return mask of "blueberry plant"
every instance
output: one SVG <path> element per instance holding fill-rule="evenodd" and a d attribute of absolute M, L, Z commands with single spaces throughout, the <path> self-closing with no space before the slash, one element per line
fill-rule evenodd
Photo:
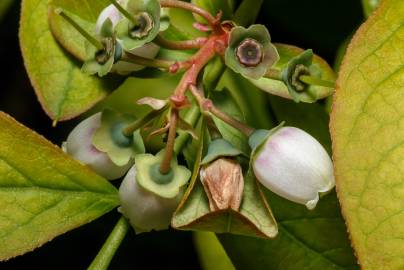
<path fill-rule="evenodd" d="M 134 230 L 136 234 L 169 229 L 216 232 L 236 266 L 247 268 L 247 263 L 242 254 L 243 243 L 251 249 L 265 242 L 263 251 L 275 256 L 260 266 L 253 265 L 253 269 L 282 264 L 288 250 L 296 260 L 296 269 L 341 269 L 357 267 L 346 233 L 334 190 L 335 174 L 341 183 L 339 195 L 359 258 L 371 269 L 372 261 L 362 244 L 361 223 L 351 211 L 355 204 L 349 196 L 357 191 L 347 184 L 350 168 L 344 159 L 353 160 L 347 137 L 360 135 L 344 133 L 349 112 L 356 113 L 343 98 L 348 88 L 341 89 L 335 101 L 331 126 L 335 148 L 336 175 L 330 154 L 327 108 L 339 83 L 351 89 L 355 87 L 345 73 L 350 66 L 349 58 L 363 38 L 373 39 L 368 36 L 355 38 L 336 84 L 337 75 L 331 66 L 311 49 L 304 50 L 295 46 L 273 42 L 267 26 L 254 23 L 262 2 L 257 0 L 231 1 L 193 0 L 189 2 L 177 0 L 57 0 L 43 1 L 23 0 L 20 35 L 25 65 L 41 105 L 55 124 L 83 115 L 83 119 L 69 134 L 61 147 L 55 147 L 2 112 L 0 116 L 0 147 L 2 179 L 0 224 L 4 244 L 0 249 L 0 259 L 8 259 L 32 250 L 60 234 L 84 224 L 114 209 L 123 215 L 88 269 L 106 269 L 128 230 Z M 404 4 L 399 0 L 385 0 L 380 9 L 397 10 L 387 18 L 402 26 Z M 379 3 L 364 1 L 368 15 Z M 311 243 L 312 248 L 302 248 L 300 242 Z M 315 233 L 310 224 L 323 231 Z M 326 230 L 331 230 L 335 237 L 325 234 Z M 234 240 L 231 235 L 246 236 Z M 289 231 L 301 235 L 300 240 Z M 377 13 L 370 20 L 378 21 Z"/>

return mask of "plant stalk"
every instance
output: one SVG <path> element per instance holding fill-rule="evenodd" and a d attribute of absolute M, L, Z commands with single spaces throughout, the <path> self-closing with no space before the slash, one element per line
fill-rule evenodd
<path fill-rule="evenodd" d="M 118 249 L 120 245 L 127 233 L 130 225 L 126 219 L 122 216 L 117 223 L 110 234 L 99 252 L 91 264 L 88 268 L 88 270 L 107 270 L 110 263 L 113 257 Z"/>

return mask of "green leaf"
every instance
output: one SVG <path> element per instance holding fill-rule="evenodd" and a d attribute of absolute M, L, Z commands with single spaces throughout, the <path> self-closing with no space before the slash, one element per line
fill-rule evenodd
<path fill-rule="evenodd" d="M 193 236 L 195 247 L 203 270 L 218 270 L 216 269 L 225 270 L 236 270 L 214 233 L 206 232 L 194 232 Z"/>
<path fill-rule="evenodd" d="M 404 242 L 402 238 L 404 217 L 401 213 L 404 211 L 402 187 L 404 183 L 404 176 L 401 171 L 404 154 L 402 121 L 404 114 L 403 98 L 404 86 L 404 64 L 403 60 L 404 44 L 404 0 L 384 0 L 376 11 L 358 31 L 353 38 L 343 62 L 338 79 L 336 95 L 334 101 L 331 122 L 337 189 L 338 195 L 356 253 L 360 263 L 364 269 L 400 269 L 404 267 Z"/>
<path fill-rule="evenodd" d="M 0 238 L 2 242 L 0 246 L 0 260 L 6 260 L 33 250 L 51 240 L 55 237 L 89 222 L 108 212 L 119 204 L 117 190 L 107 181 L 72 159 L 65 154 L 58 148 L 40 136 L 18 123 L 11 117 L 1 112 L 0 117 L 0 185 L 0 205 L 1 209 L 0 222 Z"/>
<path fill-rule="evenodd" d="M 379 0 L 362 0 L 362 4 L 365 16 L 368 17 L 373 13 L 380 4 L 381 1 Z"/>
<path fill-rule="evenodd" d="M 227 69 L 221 79 L 218 89 L 227 88 L 235 102 L 240 109 L 243 117 L 238 119 L 246 119 L 246 122 L 256 128 L 267 129 L 273 127 L 271 118 L 269 112 L 269 108 L 266 96 L 266 94 L 248 81 L 248 80 L 228 69 Z"/>
<path fill-rule="evenodd" d="M 240 108 L 228 90 L 226 89 L 219 91 L 214 91 L 210 93 L 210 98 L 218 108 L 227 114 L 241 121 L 245 120 L 244 116 Z M 240 131 L 229 125 L 216 117 L 212 116 L 214 121 L 222 135 L 228 142 L 236 148 L 240 150 L 247 157 L 249 152 L 248 140 L 246 136 Z"/>
<path fill-rule="evenodd" d="M 173 228 L 184 230 L 194 230 L 211 231 L 219 233 L 228 233 L 259 237 L 268 238 L 273 238 L 277 233 L 277 226 L 270 209 L 264 197 L 260 186 L 251 171 L 247 172 L 244 178 L 244 188 L 242 200 L 239 211 L 235 211 L 231 209 L 210 212 L 208 199 L 203 187 L 199 179 L 199 171 L 202 155 L 204 134 L 201 134 L 197 155 L 191 180 L 187 190 L 179 206 L 174 215 L 172 222 Z"/>
<path fill-rule="evenodd" d="M 50 0 L 49 7 L 49 23 L 52 33 L 59 43 L 70 53 L 79 60 L 83 61 L 87 60 L 88 51 L 88 47 L 92 45 L 75 29 L 58 14 L 55 11 L 56 8 L 62 8 L 64 11 L 69 13 L 76 22 L 88 32 L 95 36 L 95 25 L 100 12 L 110 3 L 108 0 Z"/>
<path fill-rule="evenodd" d="M 264 78 L 256 80 L 249 80 L 256 86 L 266 92 L 289 99 L 293 98 L 284 82 L 279 80 Z M 280 56 L 280 59 L 272 68 L 281 72 L 288 64 L 290 60 L 303 52 L 303 50 L 294 46 L 283 44 L 275 44 L 276 47 Z M 299 93 L 299 100 L 305 102 L 311 103 L 315 101 L 326 97 L 333 93 L 331 88 L 315 85 L 311 85 L 303 92 Z M 318 77 L 323 80 L 330 81 L 335 81 L 336 75 L 330 66 L 323 59 L 316 55 L 314 55 L 312 67 L 319 72 Z"/>
<path fill-rule="evenodd" d="M 235 5 L 234 0 L 191 0 L 191 4 L 192 3 L 208 11 L 213 15 L 217 15 L 220 10 L 223 13 L 222 18 L 223 20 L 227 20 L 231 19 L 233 14 L 234 8 Z M 207 23 L 203 18 L 199 16 L 195 16 L 195 17 L 198 22 Z"/>
<path fill-rule="evenodd" d="M 347 235 L 345 226 L 338 205 L 338 201 L 334 192 L 321 198 L 315 210 L 309 211 L 304 207 L 286 200 L 265 189 L 265 194 L 278 223 L 279 233 L 275 239 L 268 241 L 250 238 L 225 235 L 219 237 L 224 247 L 237 269 L 286 269 L 290 270 L 311 269 L 357 269 L 356 262 Z M 321 142 L 327 149 L 331 149 L 328 128 L 328 117 L 323 106 L 316 104 L 308 104 L 298 103 L 277 97 L 270 96 L 270 102 L 276 123 L 286 120 L 286 125 L 296 126 L 308 132 Z"/>
<path fill-rule="evenodd" d="M 48 0 L 23 0 L 20 25 L 20 42 L 26 68 L 39 100 L 46 113 L 53 119 L 57 121 L 71 119 L 87 110 L 100 100 L 106 96 L 108 90 L 112 88 L 106 81 L 83 74 L 78 63 L 74 62 L 58 44 L 54 39 L 49 28 L 47 16 L 48 12 Z"/>

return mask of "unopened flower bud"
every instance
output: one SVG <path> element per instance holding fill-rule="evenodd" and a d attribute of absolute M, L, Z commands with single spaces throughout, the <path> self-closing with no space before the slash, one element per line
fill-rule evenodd
<path fill-rule="evenodd" d="M 210 163 L 209 163 L 201 168 L 200 177 L 209 201 L 210 210 L 213 211 L 228 209 L 232 209 L 238 211 L 241 203 L 244 186 L 244 180 L 240 164 L 235 160 L 231 158 L 220 158 Z"/>
<path fill-rule="evenodd" d="M 84 164 L 89 166 L 97 173 L 107 179 L 112 180 L 122 177 L 129 169 L 133 162 L 134 161 L 129 161 L 126 165 L 118 166 L 114 163 L 111 160 L 106 153 L 99 151 L 92 143 L 93 136 L 101 124 L 101 113 L 97 113 L 81 122 L 80 124 L 75 127 L 69 135 L 65 144 L 64 145 L 66 152 L 74 158 Z"/>
<path fill-rule="evenodd" d="M 335 181 L 333 173 L 333 164 L 328 154 L 319 142 L 310 135 L 302 130 L 292 127 L 281 127 L 267 137 L 254 151 L 252 158 L 252 164 L 255 175 L 261 184 L 280 196 L 297 203 L 304 204 L 309 209 L 314 209 L 319 199 L 319 193 L 324 193 L 330 191 L 335 185 Z"/>
<path fill-rule="evenodd" d="M 129 171 L 122 182 L 119 191 L 121 206 L 118 210 L 127 218 L 128 218 L 132 226 L 133 226 L 137 233 L 146 232 L 153 230 L 163 230 L 169 227 L 173 213 L 178 205 L 182 196 L 182 192 L 175 197 L 170 199 L 164 198 L 141 187 L 137 181 L 137 175 L 136 164 Z"/>

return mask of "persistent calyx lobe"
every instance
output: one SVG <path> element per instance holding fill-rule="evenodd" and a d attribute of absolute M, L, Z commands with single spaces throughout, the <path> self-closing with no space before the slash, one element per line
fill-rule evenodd
<path fill-rule="evenodd" d="M 279 56 L 277 50 L 271 42 L 270 35 L 266 27 L 262 25 L 253 25 L 248 28 L 237 26 L 232 29 L 230 33 L 230 37 L 229 46 L 226 51 L 225 56 L 226 64 L 236 72 L 248 78 L 259 79 L 266 73 L 267 69 L 273 65 L 279 60 Z"/>

